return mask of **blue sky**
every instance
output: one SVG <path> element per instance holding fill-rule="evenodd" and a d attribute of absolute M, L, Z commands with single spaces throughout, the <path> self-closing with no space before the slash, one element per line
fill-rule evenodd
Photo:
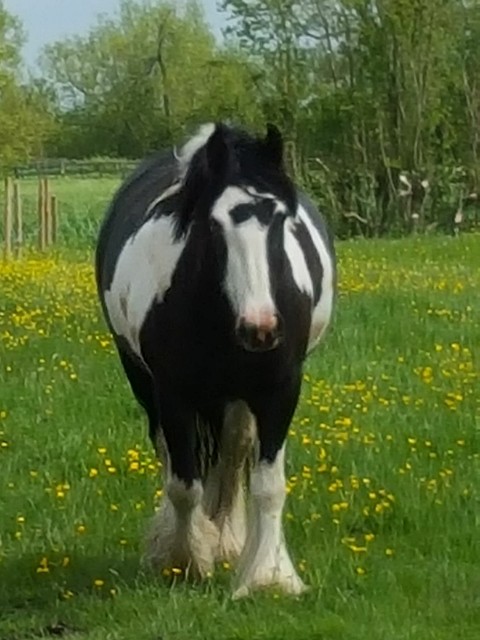
<path fill-rule="evenodd" d="M 30 67 L 34 65 L 42 47 L 46 44 L 71 35 L 85 33 L 95 22 L 96 16 L 101 13 L 114 14 L 119 5 L 119 0 L 4 0 L 4 5 L 9 12 L 18 16 L 22 21 L 28 40 L 24 50 L 24 59 Z M 224 17 L 216 10 L 217 0 L 200 0 L 205 9 L 206 15 L 216 33 L 220 33 L 221 27 L 224 23 Z"/>

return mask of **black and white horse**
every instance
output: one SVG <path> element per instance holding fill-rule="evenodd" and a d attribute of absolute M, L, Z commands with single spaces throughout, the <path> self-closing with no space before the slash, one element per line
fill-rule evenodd
<path fill-rule="evenodd" d="M 299 594 L 305 588 L 287 552 L 282 529 L 282 512 L 285 500 L 284 456 L 286 435 L 299 398 L 303 361 L 323 335 L 332 315 L 336 278 L 334 249 L 326 225 L 308 198 L 292 184 L 283 167 L 283 143 L 279 131 L 270 125 L 265 139 L 222 124 L 208 124 L 183 146 L 179 154 L 169 153 L 147 159 L 117 193 L 101 229 L 96 256 L 96 275 L 101 302 L 132 390 L 148 415 L 150 435 L 165 470 L 165 494 L 149 535 L 149 557 L 160 567 L 179 567 L 201 577 L 211 573 L 216 559 L 238 559 L 235 595 L 242 596 L 252 588 L 276 584 L 289 593 Z M 244 495 L 244 482 L 248 477 L 248 515 Z"/>

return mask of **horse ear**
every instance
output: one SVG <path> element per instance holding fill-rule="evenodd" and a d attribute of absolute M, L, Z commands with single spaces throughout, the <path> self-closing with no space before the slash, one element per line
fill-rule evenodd
<path fill-rule="evenodd" d="M 264 139 L 264 146 L 267 153 L 274 163 L 278 165 L 283 165 L 283 155 L 284 147 L 282 134 L 278 128 L 273 123 L 267 123 L 267 133 Z"/>
<path fill-rule="evenodd" d="M 229 165 L 230 155 L 225 133 L 225 127 L 221 124 L 217 124 L 214 131 L 207 142 L 206 150 L 207 172 L 217 177 L 225 174 Z"/>

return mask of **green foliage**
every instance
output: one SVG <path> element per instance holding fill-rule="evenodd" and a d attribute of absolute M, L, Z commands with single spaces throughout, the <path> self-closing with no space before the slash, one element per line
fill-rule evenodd
<path fill-rule="evenodd" d="M 217 50 L 214 40 L 196 4 L 190 2 L 182 12 L 176 3 L 166 1 L 149 5 L 123 0 L 117 17 L 100 21 L 85 38 L 78 37 L 46 47 L 43 64 L 44 72 L 54 86 L 60 86 L 59 102 L 70 107 L 61 118 L 66 137 L 49 146 L 54 155 L 79 156 L 97 154 L 137 157 L 152 149 L 172 143 L 186 126 L 206 120 L 227 118 L 240 112 L 252 123 L 258 115 L 248 98 L 249 87 L 248 64 L 242 64 L 242 57 Z"/>
<path fill-rule="evenodd" d="M 42 153 L 44 141 L 53 130 L 52 120 L 39 103 L 36 96 L 26 87 L 19 86 L 12 80 L 6 80 L 0 94 L 0 129 L 1 133 L 0 142 L 0 173 L 20 162 L 25 161 Z"/>
<path fill-rule="evenodd" d="M 399 175 L 401 171 L 415 172 L 443 191 L 447 185 L 441 184 L 445 174 L 462 165 L 466 170 L 464 192 L 480 189 L 478 155 L 480 140 L 479 86 L 477 76 L 480 35 L 478 2 L 459 3 L 455 0 L 378 0 L 374 2 L 314 0 L 280 2 L 276 0 L 223 0 L 223 7 L 235 17 L 230 32 L 245 49 L 254 52 L 257 62 L 272 82 L 267 100 L 270 114 L 276 114 L 293 146 L 293 167 L 309 187 L 315 190 L 324 202 L 330 203 L 328 210 L 339 233 L 346 235 L 360 231 L 372 236 L 391 231 L 405 232 L 412 228 L 411 216 L 405 215 L 404 201 L 399 196 Z M 423 215 L 430 205 L 426 201 L 420 215 L 420 228 L 442 224 L 431 201 L 430 214 Z M 319 159 L 322 170 L 312 169 L 311 157 Z M 449 213 L 452 220 L 459 201 Z"/>
<path fill-rule="evenodd" d="M 20 50 L 23 43 L 23 34 L 19 24 L 5 9 L 0 1 L 0 174 L 17 162 L 25 160 L 41 152 L 44 139 L 50 131 L 51 121 L 42 103 L 41 97 L 36 91 L 34 86 L 25 86 L 20 84 L 18 79 L 20 66 Z"/>

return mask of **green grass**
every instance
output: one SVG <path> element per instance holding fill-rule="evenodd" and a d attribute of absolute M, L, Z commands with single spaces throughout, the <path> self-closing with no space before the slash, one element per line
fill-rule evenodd
<path fill-rule="evenodd" d="M 480 636 L 480 442 L 478 293 L 480 286 L 480 235 L 459 237 L 345 243 L 339 245 L 341 292 L 334 325 L 321 348 L 308 360 L 301 401 L 290 432 L 288 448 L 288 500 L 284 518 L 289 549 L 311 591 L 297 600 L 274 592 L 259 593 L 239 603 L 230 600 L 232 568 L 219 566 L 213 578 L 203 585 L 170 584 L 149 573 L 140 563 L 143 535 L 152 514 L 160 482 L 147 436 L 145 420 L 131 395 L 99 314 L 93 285 L 90 255 L 66 252 L 44 257 L 32 256 L 0 266 L 0 640 L 23 640 L 62 633 L 73 640 L 223 640 L 238 639 L 305 640 L 477 640 Z"/>

